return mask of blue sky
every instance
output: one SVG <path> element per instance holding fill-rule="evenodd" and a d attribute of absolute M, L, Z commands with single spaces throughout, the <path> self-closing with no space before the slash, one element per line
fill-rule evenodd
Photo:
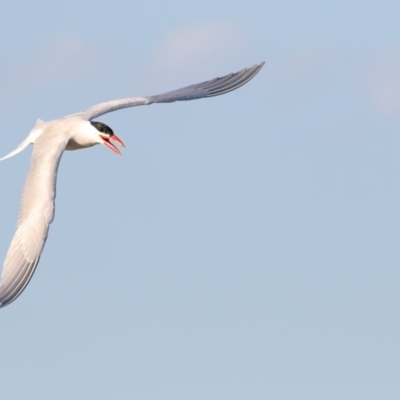
<path fill-rule="evenodd" d="M 400 227 L 399 135 L 400 119 L 400 5 L 394 1 L 371 2 L 263 1 L 231 2 L 221 0 L 193 3 L 180 1 L 136 3 L 120 0 L 109 3 L 86 1 L 53 2 L 39 0 L 28 5 L 9 2 L 3 6 L 0 71 L 1 155 L 6 154 L 24 139 L 38 117 L 48 121 L 115 98 L 156 94 L 229 73 L 265 60 L 267 64 L 253 81 L 236 91 L 217 98 L 123 110 L 101 117 L 128 146 L 121 159 L 102 147 L 64 154 L 60 165 L 55 217 L 39 267 L 27 289 L 15 303 L 1 310 L 0 392 L 7 399 L 205 399 L 398 399 L 400 395 L 399 249 Z M 20 194 L 30 160 L 31 149 L 0 164 L 0 180 L 2 184 L 0 252 L 4 257 L 16 225 Z"/>

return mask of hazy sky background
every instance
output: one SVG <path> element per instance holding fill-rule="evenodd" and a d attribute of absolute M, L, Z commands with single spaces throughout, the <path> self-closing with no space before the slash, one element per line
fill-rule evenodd
<path fill-rule="evenodd" d="M 102 146 L 64 154 L 60 167 L 55 217 L 39 267 L 27 289 L 16 302 L 0 311 L 0 398 L 9 400 L 76 399 L 209 400 L 400 399 L 400 159 L 400 5 L 398 1 L 214 1 L 190 2 L 177 0 L 144 2 L 44 1 L 29 2 L 6 2 L 2 7 L 0 78 L 1 155 L 6 154 L 25 138 L 38 117 L 47 120 L 67 115 L 102 101 L 138 95 L 156 94 L 229 73 L 265 60 L 267 65 L 253 81 L 236 91 L 217 98 L 123 110 L 101 117 L 128 146 L 121 159 Z M 31 149 L 0 164 L 1 200 L 0 258 L 4 258 L 15 228 L 21 191 L 31 155 Z"/>

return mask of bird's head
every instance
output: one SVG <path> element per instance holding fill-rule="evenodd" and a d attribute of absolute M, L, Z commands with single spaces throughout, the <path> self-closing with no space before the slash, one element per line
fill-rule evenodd
<path fill-rule="evenodd" d="M 113 151 L 118 155 L 122 155 L 121 154 L 118 148 L 111 143 L 111 141 L 113 141 L 125 148 L 125 146 L 123 142 L 116 136 L 110 127 L 105 124 L 101 122 L 95 121 L 90 121 L 91 125 L 98 131 L 100 139 L 100 143 L 111 149 Z"/>

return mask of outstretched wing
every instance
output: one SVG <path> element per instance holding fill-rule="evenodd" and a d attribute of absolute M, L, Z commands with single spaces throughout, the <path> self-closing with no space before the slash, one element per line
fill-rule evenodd
<path fill-rule="evenodd" d="M 146 105 L 154 103 L 163 103 L 179 101 L 184 101 L 216 96 L 224 94 L 234 90 L 242 86 L 252 79 L 262 68 L 265 62 L 249 68 L 244 69 L 238 72 L 197 84 L 192 85 L 162 94 L 158 95 L 143 97 L 136 97 L 117 100 L 101 103 L 81 112 L 67 116 L 79 116 L 87 120 L 91 120 L 107 113 L 120 109 L 142 105 Z"/>
<path fill-rule="evenodd" d="M 59 162 L 67 144 L 67 140 L 61 140 L 55 135 L 53 140 L 43 136 L 39 137 L 35 143 L 30 168 L 23 192 L 16 233 L 13 238 L 5 259 L 0 287 L 0 308 L 8 305 L 18 297 L 28 284 L 36 268 L 47 237 L 49 226 L 54 216 L 54 203 L 56 192 L 56 179 Z"/>

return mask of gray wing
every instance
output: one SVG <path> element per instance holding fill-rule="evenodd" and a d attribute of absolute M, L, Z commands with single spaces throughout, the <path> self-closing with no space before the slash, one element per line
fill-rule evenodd
<path fill-rule="evenodd" d="M 18 297 L 28 284 L 35 270 L 47 238 L 49 226 L 54 216 L 54 203 L 56 192 L 56 179 L 59 162 L 67 144 L 67 140 L 60 141 L 60 136 L 54 135 L 51 140 L 48 135 L 43 135 L 35 141 L 30 168 L 24 188 L 22 198 L 16 233 L 13 238 L 5 259 L 0 287 L 0 308 L 8 305 Z"/>
<path fill-rule="evenodd" d="M 191 100 L 221 95 L 237 89 L 252 79 L 261 69 L 265 62 L 222 77 L 189 86 L 183 88 L 158 95 L 143 97 L 136 97 L 117 100 L 101 103 L 81 112 L 67 116 L 79 116 L 85 119 L 90 120 L 107 113 L 120 109 L 142 105 L 146 105 L 154 103 L 164 103 L 187 100 Z"/>

